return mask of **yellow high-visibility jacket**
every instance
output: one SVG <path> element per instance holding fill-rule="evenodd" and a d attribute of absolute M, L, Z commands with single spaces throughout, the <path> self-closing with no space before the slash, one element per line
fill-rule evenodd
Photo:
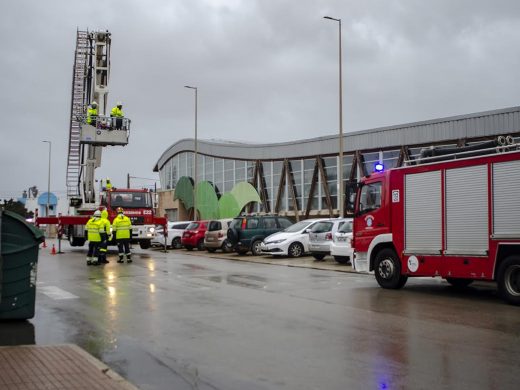
<path fill-rule="evenodd" d="M 104 229 L 104 225 L 100 218 L 93 217 L 86 223 L 85 228 L 87 231 L 87 237 L 88 241 L 95 242 L 101 242 L 101 234 L 100 234 L 103 230 Z"/>
<path fill-rule="evenodd" d="M 130 218 L 124 215 L 120 214 L 114 219 L 112 226 L 115 232 L 116 239 L 131 239 L 132 226 Z"/>
<path fill-rule="evenodd" d="M 111 117 L 124 117 L 124 115 L 123 111 L 116 106 L 111 110 Z"/>
<path fill-rule="evenodd" d="M 87 123 L 90 124 L 91 124 L 93 120 L 95 120 L 98 114 L 97 107 L 96 109 L 92 108 L 89 108 L 87 111 Z"/>

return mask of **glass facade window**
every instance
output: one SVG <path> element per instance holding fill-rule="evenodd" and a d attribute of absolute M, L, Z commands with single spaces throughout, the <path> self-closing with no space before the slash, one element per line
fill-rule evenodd
<path fill-rule="evenodd" d="M 337 181 L 337 171 L 338 157 L 328 157 L 323 159 L 326 174 L 328 183 L 328 187 L 331 198 L 332 208 L 334 209 L 338 208 L 337 196 L 338 192 Z M 326 207 L 327 203 L 326 202 L 326 198 L 325 193 L 322 193 L 322 207 Z"/>
<path fill-rule="evenodd" d="M 397 163 L 400 155 L 400 150 L 393 150 L 391 151 L 383 151 L 383 161 L 384 169 L 386 170 L 397 167 Z"/>
<path fill-rule="evenodd" d="M 304 171 L 303 172 L 303 199 L 302 210 L 306 209 L 310 192 L 310 189 L 312 184 L 312 180 L 316 163 L 316 159 L 304 159 L 303 162 Z M 319 210 L 319 189 L 317 185 L 315 187 L 314 194 L 312 199 L 311 208 L 313 210 Z"/>
<path fill-rule="evenodd" d="M 364 165 L 366 174 L 370 174 L 374 172 L 375 170 L 375 166 L 379 161 L 380 163 L 380 156 L 379 152 L 374 152 L 370 153 L 364 153 L 363 155 L 364 161 Z"/>
<path fill-rule="evenodd" d="M 303 186 L 302 177 L 303 172 L 302 171 L 302 159 L 296 160 L 290 160 L 289 165 L 290 169 L 291 169 L 294 182 L 292 183 L 294 190 L 296 200 L 297 210 L 301 210 L 303 202 L 302 201 Z M 289 209 L 294 209 L 293 202 L 290 202 Z M 290 182 L 287 183 L 291 184 Z"/>

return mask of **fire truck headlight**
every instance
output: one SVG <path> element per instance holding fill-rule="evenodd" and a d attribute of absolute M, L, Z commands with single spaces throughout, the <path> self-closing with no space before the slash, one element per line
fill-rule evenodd
<path fill-rule="evenodd" d="M 148 230 L 148 232 L 153 233 L 155 232 L 155 228 L 153 227 L 149 227 Z"/>

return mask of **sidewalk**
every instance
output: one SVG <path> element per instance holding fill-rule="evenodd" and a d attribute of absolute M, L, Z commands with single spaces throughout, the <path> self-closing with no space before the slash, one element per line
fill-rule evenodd
<path fill-rule="evenodd" d="M 41 346 L 33 345 L 0 347 L 0 389 L 13 390 L 72 389 L 138 390 L 135 386 L 128 382 L 104 364 L 77 346 L 70 344 L 52 346 Z"/>

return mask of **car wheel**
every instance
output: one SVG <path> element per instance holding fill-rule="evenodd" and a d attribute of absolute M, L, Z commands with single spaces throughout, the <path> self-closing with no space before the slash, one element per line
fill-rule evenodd
<path fill-rule="evenodd" d="M 334 256 L 335 261 L 341 264 L 350 264 L 350 258 L 347 256 Z"/>
<path fill-rule="evenodd" d="M 324 259 L 325 255 L 323 254 L 313 254 L 313 256 L 315 259 L 320 261 Z"/>
<path fill-rule="evenodd" d="M 376 280 L 381 287 L 388 289 L 399 289 L 405 285 L 408 277 L 405 275 L 401 275 L 401 264 L 394 250 L 389 248 L 382 249 L 376 256 L 374 269 Z"/>
<path fill-rule="evenodd" d="M 456 288 L 463 288 L 468 286 L 474 281 L 473 279 L 455 278 L 447 277 L 446 280 L 449 284 Z"/>
<path fill-rule="evenodd" d="M 227 232 L 227 236 L 228 240 L 232 243 L 236 243 L 238 240 L 238 233 L 236 229 L 234 228 L 229 228 Z"/>
<path fill-rule="evenodd" d="M 188 245 L 186 245 L 184 246 L 186 250 L 191 251 L 193 250 L 193 247 Z"/>
<path fill-rule="evenodd" d="M 204 244 L 204 240 L 202 239 L 200 239 L 197 244 L 197 250 L 199 251 L 203 251 L 205 248 Z"/>
<path fill-rule="evenodd" d="M 222 251 L 226 253 L 229 253 L 233 251 L 233 246 L 231 242 L 227 239 L 225 239 L 222 245 Z"/>
<path fill-rule="evenodd" d="M 302 244 L 298 242 L 295 242 L 291 244 L 288 249 L 288 256 L 292 258 L 293 257 L 295 258 L 300 257 L 303 255 L 304 251 L 303 245 Z"/>
<path fill-rule="evenodd" d="M 175 237 L 172 241 L 172 248 L 174 249 L 178 249 L 182 248 L 182 246 L 180 237 Z"/>
<path fill-rule="evenodd" d="M 262 241 L 260 240 L 256 240 L 252 243 L 251 250 L 252 254 L 255 256 L 259 256 L 261 253 L 261 245 Z"/>
<path fill-rule="evenodd" d="M 211 253 L 214 253 L 216 250 L 216 248 L 206 248 L 207 251 Z"/>
<path fill-rule="evenodd" d="M 499 295 L 507 302 L 514 305 L 520 305 L 520 256 L 513 255 L 506 258 L 500 266 L 497 279 Z"/>

